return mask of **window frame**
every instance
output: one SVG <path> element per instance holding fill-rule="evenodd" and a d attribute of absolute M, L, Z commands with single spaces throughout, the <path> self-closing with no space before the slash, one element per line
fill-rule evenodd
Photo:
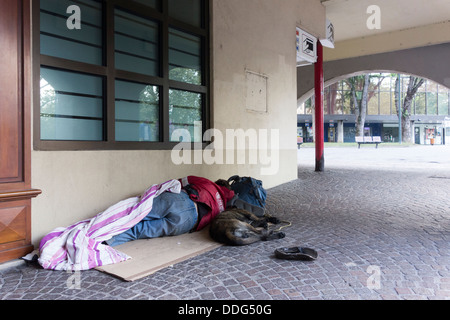
<path fill-rule="evenodd" d="M 169 131 L 169 90 L 174 89 L 202 94 L 202 134 L 210 128 L 210 80 L 210 0 L 202 0 L 202 23 L 201 27 L 195 27 L 170 17 L 168 1 L 161 0 L 161 10 L 156 10 L 136 2 L 132 2 L 128 0 L 103 0 L 103 41 L 104 49 L 102 66 L 98 66 L 89 64 L 40 54 L 40 0 L 34 0 L 32 6 L 33 36 L 32 34 L 33 56 L 33 141 L 34 150 L 45 151 L 105 150 L 172 150 L 179 142 L 171 142 Z M 59 69 L 64 71 L 75 72 L 104 77 L 103 95 L 104 99 L 103 107 L 104 113 L 103 121 L 104 141 L 79 141 L 41 140 L 40 103 L 40 72 L 41 66 Z M 116 141 L 115 130 L 115 80 L 120 80 L 143 83 L 159 87 L 160 92 L 159 103 L 160 107 L 159 122 L 160 142 L 145 141 L 141 142 L 134 142 Z M 116 8 L 147 17 L 157 22 L 160 28 L 159 38 L 159 76 L 149 76 L 122 70 L 115 69 L 114 13 Z M 201 37 L 202 85 L 197 85 L 176 81 L 169 78 L 169 28 L 173 28 Z"/>

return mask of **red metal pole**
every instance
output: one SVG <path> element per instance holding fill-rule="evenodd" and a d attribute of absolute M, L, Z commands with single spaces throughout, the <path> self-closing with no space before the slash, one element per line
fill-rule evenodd
<path fill-rule="evenodd" d="M 317 43 L 317 61 L 315 64 L 315 135 L 316 157 L 316 165 L 315 172 L 324 172 L 324 115 L 323 111 L 324 101 L 324 87 L 323 64 L 323 49 L 322 45 L 319 40 Z"/>

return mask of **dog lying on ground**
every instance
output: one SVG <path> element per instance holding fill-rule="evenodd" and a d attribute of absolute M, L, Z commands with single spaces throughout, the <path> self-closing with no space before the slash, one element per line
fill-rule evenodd
<path fill-rule="evenodd" d="M 268 229 L 268 223 L 278 224 L 282 222 L 274 217 L 258 217 L 250 212 L 242 209 L 234 208 L 230 208 L 216 216 L 210 225 L 210 235 L 213 240 L 227 245 L 236 246 L 248 245 L 260 241 L 267 241 L 285 238 L 285 234 L 282 232 L 273 231 Z"/>

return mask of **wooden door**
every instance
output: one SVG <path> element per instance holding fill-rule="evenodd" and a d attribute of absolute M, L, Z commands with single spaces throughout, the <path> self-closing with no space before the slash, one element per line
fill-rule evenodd
<path fill-rule="evenodd" d="M 31 63 L 30 40 L 30 0 L 1 0 L 0 5 L 0 263 L 6 261 L 18 258 L 32 251 L 31 238 L 31 199 L 39 194 L 40 190 L 31 189 L 30 161 L 31 151 L 30 113 L 31 99 Z"/>

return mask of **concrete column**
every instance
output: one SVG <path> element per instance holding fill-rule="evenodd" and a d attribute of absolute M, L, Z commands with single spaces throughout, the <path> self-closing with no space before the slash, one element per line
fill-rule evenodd
<path fill-rule="evenodd" d="M 415 121 L 411 121 L 410 124 L 411 139 L 411 143 L 415 144 L 416 143 L 415 138 Z"/>
<path fill-rule="evenodd" d="M 338 138 L 337 141 L 339 143 L 344 143 L 344 121 L 342 120 L 338 120 L 337 137 Z"/>

